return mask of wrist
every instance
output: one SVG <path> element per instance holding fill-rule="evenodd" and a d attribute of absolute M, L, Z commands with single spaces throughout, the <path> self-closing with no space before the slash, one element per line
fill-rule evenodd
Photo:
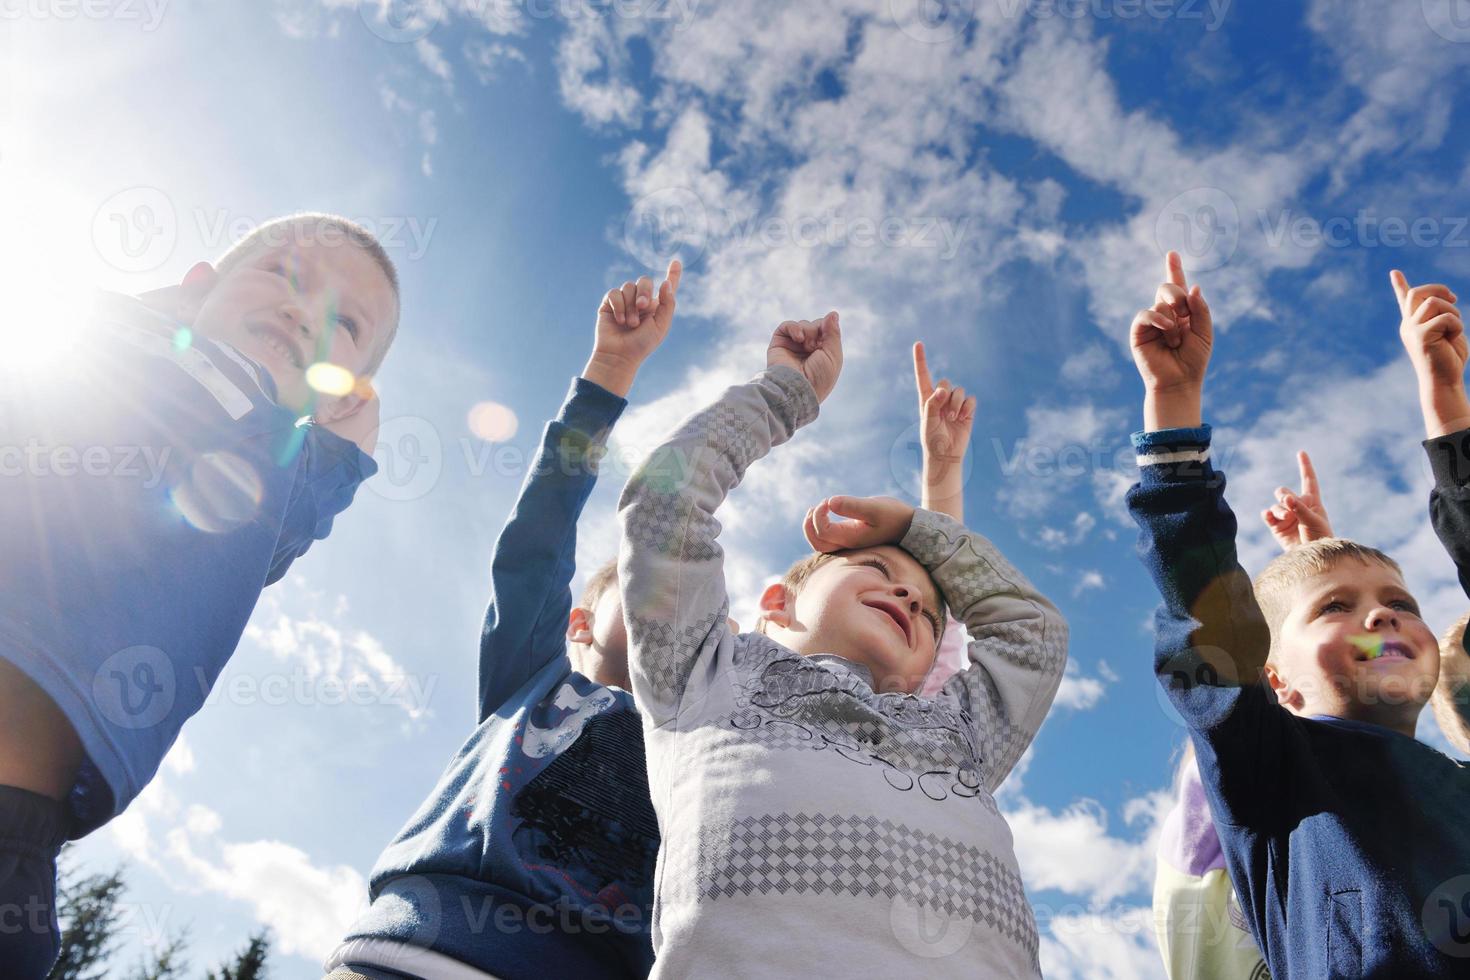
<path fill-rule="evenodd" d="M 1463 380 L 1448 384 L 1422 378 L 1419 387 L 1419 395 L 1426 433 L 1429 438 L 1436 438 L 1470 427 L 1470 399 L 1467 395 Z"/>
<path fill-rule="evenodd" d="M 962 521 L 963 499 L 963 456 L 935 456 L 926 454 L 921 477 L 921 505 L 923 509 L 945 514 Z"/>
<path fill-rule="evenodd" d="M 1187 387 L 1185 388 L 1151 389 L 1146 392 L 1144 403 L 1144 431 L 1152 431 L 1177 428 L 1199 428 L 1202 423 L 1202 387 Z"/>
<path fill-rule="evenodd" d="M 582 373 L 583 378 L 600 386 L 617 396 L 626 398 L 636 377 L 640 362 L 623 356 L 594 350 Z"/>

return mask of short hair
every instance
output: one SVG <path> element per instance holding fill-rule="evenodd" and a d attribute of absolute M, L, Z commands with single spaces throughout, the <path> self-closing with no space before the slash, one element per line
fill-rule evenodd
<path fill-rule="evenodd" d="M 310 240 L 325 244 L 349 244 L 361 249 L 371 257 L 390 283 L 395 302 L 395 315 L 384 332 L 367 368 L 369 375 L 379 368 L 397 332 L 401 302 L 399 280 L 396 267 L 382 245 L 373 234 L 360 224 L 342 216 L 321 212 L 298 212 L 268 221 L 258 226 L 232 245 L 215 263 L 216 271 L 223 276 L 241 264 L 258 247 L 272 248 L 289 242 L 308 225 Z"/>
<path fill-rule="evenodd" d="M 600 600 L 603 594 L 608 588 L 616 586 L 618 582 L 618 567 L 617 558 L 613 558 L 594 571 L 587 581 L 578 604 L 581 609 L 592 610 Z"/>
<path fill-rule="evenodd" d="M 1282 625 L 1291 611 L 1293 590 L 1304 581 L 1333 569 L 1345 561 L 1355 560 L 1365 564 L 1380 564 L 1402 575 L 1401 567 L 1387 554 L 1377 549 L 1343 538 L 1324 538 L 1294 547 L 1273 559 L 1254 581 L 1254 593 L 1270 631 L 1271 645 L 1268 661 L 1276 658 Z"/>
<path fill-rule="evenodd" d="M 1465 656 L 1463 644 L 1465 632 L 1470 620 L 1470 611 L 1463 615 L 1445 632 L 1440 641 L 1441 663 L 1441 679 L 1431 697 L 1431 704 L 1435 718 L 1447 740 L 1461 753 L 1470 754 L 1470 740 L 1467 740 L 1462 705 L 1456 703 L 1456 699 L 1464 699 L 1470 692 L 1452 690 L 1444 682 L 1445 677 L 1443 665 L 1444 660 Z"/>

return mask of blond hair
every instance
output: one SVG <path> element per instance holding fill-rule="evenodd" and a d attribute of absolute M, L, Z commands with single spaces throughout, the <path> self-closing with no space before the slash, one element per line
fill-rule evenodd
<path fill-rule="evenodd" d="M 1436 721 L 1448 741 L 1461 753 L 1470 754 L 1470 719 L 1457 702 L 1470 696 L 1470 689 L 1455 690 L 1456 685 L 1464 680 L 1463 671 L 1445 671 L 1445 663 L 1462 663 L 1466 653 L 1463 643 L 1465 631 L 1470 621 L 1470 613 L 1465 613 L 1442 636 L 1440 642 L 1441 664 L 1440 679 L 1431 697 L 1431 704 Z"/>
<path fill-rule="evenodd" d="M 618 582 L 618 558 L 613 558 L 602 565 L 589 576 L 578 603 L 579 607 L 590 611 L 594 608 L 604 592 L 610 587 L 615 587 Z"/>
<path fill-rule="evenodd" d="M 1345 561 L 1355 560 L 1364 564 L 1377 564 L 1387 567 L 1402 576 L 1402 569 L 1391 557 L 1377 549 L 1343 538 L 1324 538 L 1294 547 L 1273 559 L 1254 581 L 1254 593 L 1270 631 L 1271 645 L 1268 663 L 1276 658 L 1282 626 L 1291 610 L 1294 591 L 1301 583 L 1335 568 Z"/>
<path fill-rule="evenodd" d="M 366 370 L 367 375 L 375 372 L 381 364 L 398 328 L 400 297 L 399 280 L 396 267 L 382 245 L 373 234 L 360 224 L 342 216 L 321 212 L 298 212 L 265 222 L 234 243 L 215 263 L 216 271 L 222 276 L 240 265 L 258 248 L 275 248 L 293 241 L 308 241 L 325 245 L 348 244 L 361 249 L 375 262 L 390 284 L 395 302 L 394 316 L 381 337 Z"/>

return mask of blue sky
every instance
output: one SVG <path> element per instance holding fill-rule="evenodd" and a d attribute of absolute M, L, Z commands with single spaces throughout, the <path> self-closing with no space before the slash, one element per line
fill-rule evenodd
<path fill-rule="evenodd" d="M 1161 705 L 1150 673 L 1150 593 L 1121 504 L 1141 392 L 1124 344 L 1132 313 L 1151 298 L 1165 248 L 1177 247 L 1214 306 L 1219 333 L 1205 408 L 1242 522 L 1242 558 L 1258 570 L 1274 549 L 1257 516 L 1275 485 L 1295 481 L 1295 449 L 1314 453 L 1336 529 L 1396 553 L 1438 630 L 1466 603 L 1426 523 L 1427 479 L 1411 373 L 1399 349 L 1388 269 L 1462 286 L 1470 276 L 1470 4 L 1462 0 L 1314 0 L 1302 4 L 1180 0 L 837 0 L 789 5 L 760 0 L 448 0 L 440 4 L 294 0 L 228 5 L 189 0 L 16 0 L 1 5 L 0 259 L 21 286 L 7 296 L 14 321 L 41 325 L 87 284 L 134 292 L 166 284 L 264 219 L 303 207 L 341 212 L 380 229 L 403 275 L 403 329 L 382 374 L 384 469 L 326 541 L 265 596 L 229 669 L 152 786 L 124 817 L 75 848 L 79 863 L 130 866 L 129 954 L 187 925 L 196 967 L 214 963 L 262 922 L 277 933 L 276 976 L 309 978 L 361 903 L 372 861 L 418 804 L 473 724 L 476 641 L 492 544 L 544 423 L 585 359 L 602 291 L 679 253 L 688 267 L 673 335 L 644 370 L 580 533 L 583 568 L 613 554 L 618 476 L 679 416 L 761 367 L 765 340 L 778 320 L 841 310 L 849 352 L 843 381 L 812 429 L 754 470 L 723 513 L 737 616 L 747 625 L 759 586 L 801 552 L 800 511 L 827 493 L 914 493 L 910 342 L 923 338 L 940 370 L 980 396 L 966 511 L 1071 619 L 1073 669 L 1032 753 L 1002 792 L 1032 900 L 1040 908 L 1048 976 L 1155 976 L 1159 968 L 1146 915 L 1154 840 L 1181 731 Z M 470 432 L 468 411 L 483 401 L 510 409 L 519 431 L 492 445 Z"/>

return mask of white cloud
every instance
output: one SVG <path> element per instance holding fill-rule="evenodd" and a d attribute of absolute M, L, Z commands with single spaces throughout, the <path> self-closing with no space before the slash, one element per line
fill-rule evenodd
<path fill-rule="evenodd" d="M 1150 907 L 1122 906 L 1099 913 L 1067 913 L 1049 916 L 1049 927 L 1043 935 L 1040 952 L 1043 975 L 1054 980 L 1165 980 L 1166 975 L 1155 937 L 1153 912 Z"/>
<path fill-rule="evenodd" d="M 433 75 L 443 83 L 446 91 L 452 93 L 453 89 L 453 72 L 440 47 L 427 37 L 415 42 L 414 46 L 415 52 L 423 66 Z"/>
<path fill-rule="evenodd" d="M 1136 831 L 1130 838 L 1110 835 L 1106 810 L 1094 800 L 1079 799 L 1057 812 L 1023 799 L 1002 809 L 1014 835 L 1017 856 L 1028 890 L 1051 890 L 1103 905 L 1151 887 L 1158 836 L 1163 818 L 1174 803 L 1167 789 L 1131 801 L 1124 809 L 1125 823 Z"/>
<path fill-rule="evenodd" d="M 1106 586 L 1106 580 L 1101 571 L 1094 569 L 1081 571 L 1073 587 L 1072 594 L 1075 598 L 1089 590 L 1103 590 Z"/>
<path fill-rule="evenodd" d="M 1080 711 L 1092 708 L 1102 700 L 1108 687 L 1116 678 L 1104 664 L 1100 665 L 1099 676 L 1089 677 L 1082 674 L 1081 668 L 1076 666 L 1076 662 L 1069 660 L 1064 675 L 1053 704 L 1053 710 L 1062 709 L 1070 709 Z"/>

